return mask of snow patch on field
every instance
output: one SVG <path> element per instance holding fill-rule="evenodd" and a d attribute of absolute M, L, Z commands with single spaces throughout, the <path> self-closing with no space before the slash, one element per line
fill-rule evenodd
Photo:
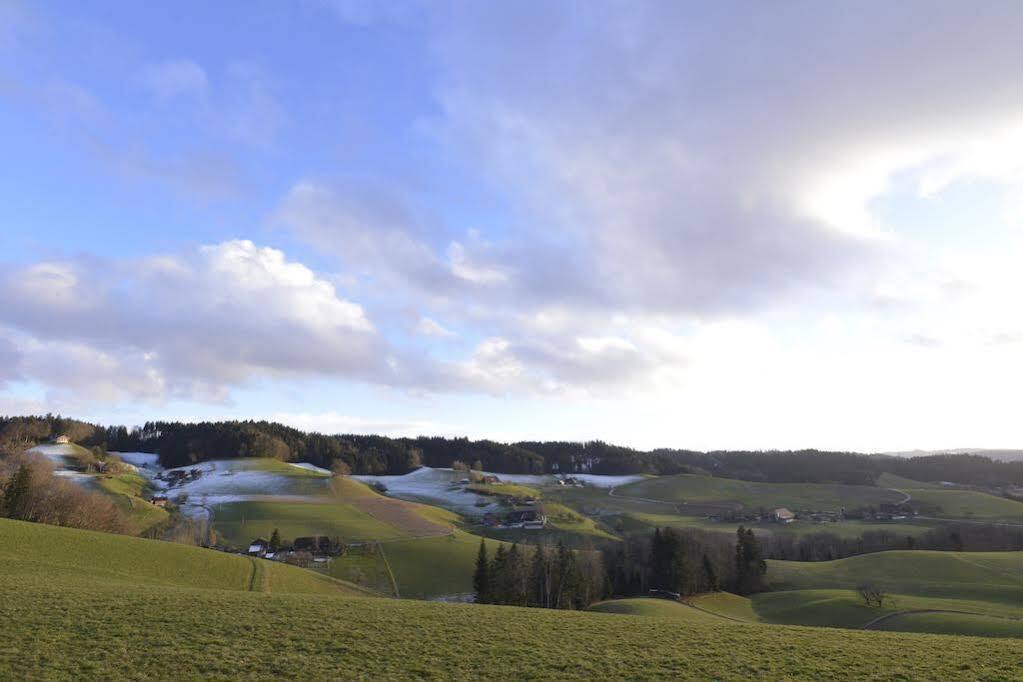
<path fill-rule="evenodd" d="M 405 475 L 356 475 L 351 478 L 370 484 L 381 483 L 387 488 L 387 494 L 400 499 L 430 503 L 464 514 L 481 514 L 488 510 L 497 506 L 491 499 L 466 490 L 457 482 L 462 478 L 462 474 L 448 468 L 422 467 Z M 482 502 L 486 506 L 476 506 Z"/>
<path fill-rule="evenodd" d="M 74 459 L 77 453 L 74 446 L 67 444 L 45 444 L 36 446 L 26 451 L 29 453 L 42 455 L 55 464 L 61 466 L 66 466 L 68 458 Z"/>
<path fill-rule="evenodd" d="M 617 476 L 586 474 L 572 474 L 572 476 L 578 479 L 587 485 L 600 488 L 609 488 L 616 487 L 639 481 L 645 478 L 641 475 L 621 475 Z"/>
<path fill-rule="evenodd" d="M 160 469 L 159 455 L 153 453 L 133 452 L 111 452 L 123 461 L 136 467 L 154 469 Z"/>
<path fill-rule="evenodd" d="M 173 501 L 183 494 L 188 497 L 181 507 L 182 511 L 190 516 L 208 515 L 210 507 L 231 502 L 256 501 L 304 502 L 321 501 L 314 493 L 326 493 L 329 485 L 328 479 L 300 476 L 295 477 L 257 469 L 250 460 L 241 459 L 237 460 L 215 460 L 168 470 L 163 473 L 164 479 L 152 479 L 153 484 Z M 170 487 L 168 483 L 169 475 L 175 471 L 189 472 L 197 468 L 204 473 L 198 478 Z"/>
<path fill-rule="evenodd" d="M 388 494 L 396 498 L 431 503 L 464 514 L 477 515 L 497 506 L 492 499 L 466 490 L 458 483 L 465 475 L 450 468 L 422 467 L 405 475 L 356 475 L 351 478 L 370 484 L 379 482 L 386 486 Z M 572 474 L 587 485 L 602 488 L 611 488 L 644 479 L 639 475 L 608 476 L 589 474 Z M 559 477 L 554 475 L 518 474 L 497 473 L 498 478 L 505 483 L 542 487 L 555 485 Z M 486 502 L 488 506 L 476 506 L 479 501 Z"/>
<path fill-rule="evenodd" d="M 313 472 L 331 475 L 332 472 L 328 470 L 310 463 L 302 462 L 297 463 L 295 462 L 288 462 L 289 465 L 302 469 Z"/>

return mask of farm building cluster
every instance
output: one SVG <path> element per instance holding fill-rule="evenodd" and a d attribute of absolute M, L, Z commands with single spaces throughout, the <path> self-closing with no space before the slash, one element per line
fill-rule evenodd
<path fill-rule="evenodd" d="M 300 537 L 291 542 L 284 542 L 274 543 L 263 538 L 256 538 L 250 542 L 246 553 L 250 556 L 276 561 L 299 564 L 316 563 L 327 563 L 331 558 L 342 555 L 347 547 L 337 538 L 331 538 L 324 536 L 312 536 L 310 537 Z"/>
<path fill-rule="evenodd" d="M 782 507 L 770 511 L 762 510 L 755 512 L 747 510 L 734 510 L 719 514 L 707 515 L 707 519 L 714 522 L 724 521 L 729 522 L 772 522 L 782 524 L 789 524 L 799 520 L 822 524 L 853 520 L 885 522 L 905 520 L 916 516 L 918 512 L 908 504 L 882 503 L 880 505 L 853 509 L 843 508 L 837 511 L 825 510 L 801 510 L 795 511 Z"/>
<path fill-rule="evenodd" d="M 547 525 L 547 516 L 541 510 L 535 509 L 513 510 L 502 515 L 490 512 L 483 516 L 483 525 L 493 528 L 502 529 L 520 529 L 541 530 Z"/>

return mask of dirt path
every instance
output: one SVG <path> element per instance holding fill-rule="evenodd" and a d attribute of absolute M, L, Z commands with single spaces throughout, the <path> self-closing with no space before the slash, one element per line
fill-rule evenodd
<path fill-rule="evenodd" d="M 912 495 L 903 490 L 892 488 L 887 488 L 886 490 L 898 493 L 903 495 L 906 497 L 903 499 L 895 504 L 905 504 L 909 503 L 912 499 Z"/>

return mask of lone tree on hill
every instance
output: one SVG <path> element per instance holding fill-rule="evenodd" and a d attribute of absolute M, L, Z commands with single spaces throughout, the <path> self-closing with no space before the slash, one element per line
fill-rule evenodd
<path fill-rule="evenodd" d="M 878 608 L 883 608 L 886 601 L 894 608 L 895 606 L 895 600 L 880 586 L 874 583 L 865 583 L 857 586 L 857 591 L 867 607 Z"/>

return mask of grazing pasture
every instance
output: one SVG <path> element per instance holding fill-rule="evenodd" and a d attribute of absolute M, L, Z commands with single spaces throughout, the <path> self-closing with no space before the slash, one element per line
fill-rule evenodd
<path fill-rule="evenodd" d="M 297 537 L 318 535 L 341 538 L 343 542 L 358 542 L 402 539 L 408 537 L 406 533 L 352 505 L 333 502 L 279 501 L 272 498 L 263 501 L 230 502 L 212 507 L 214 528 L 225 543 L 239 547 L 258 537 L 268 538 L 276 527 L 283 538 L 292 540 Z"/>
<path fill-rule="evenodd" d="M 688 503 L 720 505 L 724 508 L 739 507 L 750 509 L 786 507 L 792 509 L 837 510 L 843 507 L 851 509 L 885 502 L 894 503 L 902 501 L 905 496 L 895 491 L 869 486 L 805 483 L 769 483 L 684 474 L 650 478 L 618 488 L 616 494 L 623 497 L 646 498 L 684 505 Z"/>
<path fill-rule="evenodd" d="M 682 606 L 687 617 L 613 614 L 365 598 L 357 589 L 301 569 L 160 542 L 0 521 L 0 672 L 13 679 L 63 678 L 163 678 L 171 670 L 180 678 L 272 677 L 389 679 L 414 677 L 435 679 L 502 678 L 524 679 L 665 678 L 740 680 L 751 679 L 1012 679 L 1021 676 L 1019 645 L 1015 640 L 886 632 L 833 630 L 733 622 Z M 266 580 L 250 568 L 271 565 L 275 573 Z M 639 611 L 662 608 L 640 603 Z"/>
<path fill-rule="evenodd" d="M 694 608 L 681 602 L 651 598 L 626 598 L 622 599 L 614 599 L 596 603 L 590 607 L 589 611 L 601 613 L 630 615 L 677 619 L 696 624 L 703 623 L 721 623 L 721 617 L 708 612 Z"/>

